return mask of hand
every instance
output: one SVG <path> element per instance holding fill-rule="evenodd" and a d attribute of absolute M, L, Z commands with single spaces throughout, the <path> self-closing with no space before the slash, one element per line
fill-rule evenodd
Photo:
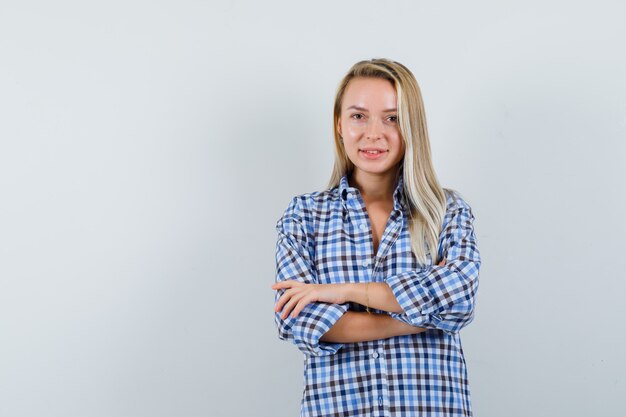
<path fill-rule="evenodd" d="M 287 280 L 272 284 L 273 290 L 286 289 L 286 290 L 277 302 L 274 309 L 277 312 L 282 310 L 281 318 L 285 319 L 291 311 L 291 317 L 295 319 L 306 305 L 315 302 L 321 302 L 341 304 L 347 302 L 345 292 L 346 284 L 308 284 L 295 280 Z"/>

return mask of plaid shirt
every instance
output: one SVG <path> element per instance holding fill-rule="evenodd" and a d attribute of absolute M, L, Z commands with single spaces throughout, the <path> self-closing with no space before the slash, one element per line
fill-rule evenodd
<path fill-rule="evenodd" d="M 345 175 L 337 187 L 321 192 L 308 193 L 294 197 L 277 223 L 276 281 L 295 279 L 308 283 L 342 283 L 387 282 L 405 313 L 389 313 L 379 310 L 374 311 L 429 330 L 418 334 L 358 343 L 330 343 L 319 339 L 347 310 L 364 311 L 364 307 L 356 303 L 334 304 L 317 302 L 307 305 L 296 318 L 281 319 L 279 311 L 275 316 L 279 339 L 292 341 L 304 355 L 304 386 L 300 416 L 472 416 L 467 373 L 459 331 L 474 319 L 474 299 L 478 289 L 480 258 L 472 223 L 474 219 L 470 206 L 457 194 L 446 189 L 447 207 L 439 240 L 439 259 L 445 255 L 446 266 L 434 265 L 429 253 L 426 265 L 419 264 L 411 251 L 401 174 L 394 192 L 394 205 L 376 255 L 374 254 L 368 214 L 358 189 L 350 186 Z M 278 290 L 275 296 L 276 302 L 285 290 Z"/>

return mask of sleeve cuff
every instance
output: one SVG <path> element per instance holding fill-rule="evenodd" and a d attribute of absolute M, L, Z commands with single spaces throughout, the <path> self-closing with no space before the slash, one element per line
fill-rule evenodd
<path fill-rule="evenodd" d="M 419 271 L 408 271 L 388 277 L 386 280 L 399 304 L 402 308 L 411 323 L 424 322 L 426 317 L 433 312 L 433 302 L 432 298 L 420 282 L 427 273 L 427 270 Z"/>
<path fill-rule="evenodd" d="M 323 356 L 335 354 L 344 345 L 341 343 L 333 343 L 320 341 L 320 339 L 341 317 L 348 309 L 348 304 L 313 303 L 306 306 L 295 319 L 291 318 L 287 318 L 286 320 L 293 322 L 291 329 L 294 340 L 294 344 L 304 353 L 311 356 Z"/>

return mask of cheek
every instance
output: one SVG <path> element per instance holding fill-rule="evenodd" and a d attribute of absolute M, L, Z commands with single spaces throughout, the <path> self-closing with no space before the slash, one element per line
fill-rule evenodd
<path fill-rule="evenodd" d="M 359 134 L 359 130 L 358 126 L 355 126 L 349 123 L 345 123 L 342 127 L 343 127 L 342 132 L 343 130 L 344 136 L 350 137 L 354 137 L 358 135 Z"/>
<path fill-rule="evenodd" d="M 396 146 L 396 147 L 404 149 L 404 142 L 402 139 L 402 137 L 399 131 L 395 131 L 393 135 L 393 141 Z"/>
<path fill-rule="evenodd" d="M 399 133 L 398 135 L 395 139 L 396 149 L 398 149 L 398 154 L 400 155 L 404 155 L 405 148 L 404 143 L 403 139 L 402 141 L 402 135 L 401 137 Z"/>

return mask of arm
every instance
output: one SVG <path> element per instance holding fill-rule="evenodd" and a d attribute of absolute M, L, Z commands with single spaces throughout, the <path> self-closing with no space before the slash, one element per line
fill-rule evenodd
<path fill-rule="evenodd" d="M 402 307 L 398 302 L 393 292 L 388 283 L 384 282 L 371 282 L 369 283 L 352 283 L 344 284 L 345 297 L 347 301 L 354 302 L 370 308 L 386 311 L 392 313 L 405 313 Z M 445 265 L 445 259 L 438 264 L 439 267 Z"/>
<path fill-rule="evenodd" d="M 347 311 L 320 339 L 327 342 L 350 343 L 383 339 L 395 336 L 407 335 L 420 333 L 428 329 L 416 327 L 393 318 L 386 314 L 371 314 L 364 312 Z"/>
<path fill-rule="evenodd" d="M 304 307 L 310 303 L 319 302 L 341 304 L 349 302 L 354 302 L 369 307 L 394 313 L 404 313 L 389 285 L 384 282 L 319 284 L 301 282 L 294 280 L 288 280 L 275 283 L 271 286 L 275 290 L 285 290 L 276 302 L 274 310 L 281 313 L 280 317 L 284 319 L 288 317 L 297 317 Z M 439 266 L 445 265 L 445 259 L 440 262 Z"/>
<path fill-rule="evenodd" d="M 384 282 L 372 282 L 368 283 L 353 283 L 345 284 L 345 291 L 347 300 L 375 309 L 383 310 L 388 312 L 403 313 L 404 311 L 398 302 L 393 292 L 388 284 Z"/>
<path fill-rule="evenodd" d="M 385 279 L 405 313 L 391 313 L 392 317 L 415 326 L 439 329 L 451 334 L 456 333 L 471 322 L 474 316 L 474 299 L 478 289 L 479 270 L 481 261 L 473 228 L 474 217 L 469 205 L 459 198 L 451 212 L 451 217 L 441 234 L 440 246 L 446 260 L 446 265 L 434 265 L 426 269 L 405 271 Z"/>
<path fill-rule="evenodd" d="M 317 282 L 317 274 L 309 251 L 310 239 L 306 232 L 303 222 L 301 203 L 299 197 L 294 197 L 282 217 L 277 221 L 276 228 L 278 235 L 276 250 L 276 282 L 296 282 L 313 284 Z M 300 314 L 296 317 L 282 317 L 280 313 L 275 311 L 274 316 L 278 331 L 278 338 L 290 341 L 301 351 L 305 354 L 315 356 L 321 356 L 334 354 L 341 348 L 342 344 L 322 341 L 321 338 L 348 309 L 348 304 L 326 303 L 311 303 L 303 308 Z M 277 301 L 285 290 L 279 288 L 274 296 Z"/>

